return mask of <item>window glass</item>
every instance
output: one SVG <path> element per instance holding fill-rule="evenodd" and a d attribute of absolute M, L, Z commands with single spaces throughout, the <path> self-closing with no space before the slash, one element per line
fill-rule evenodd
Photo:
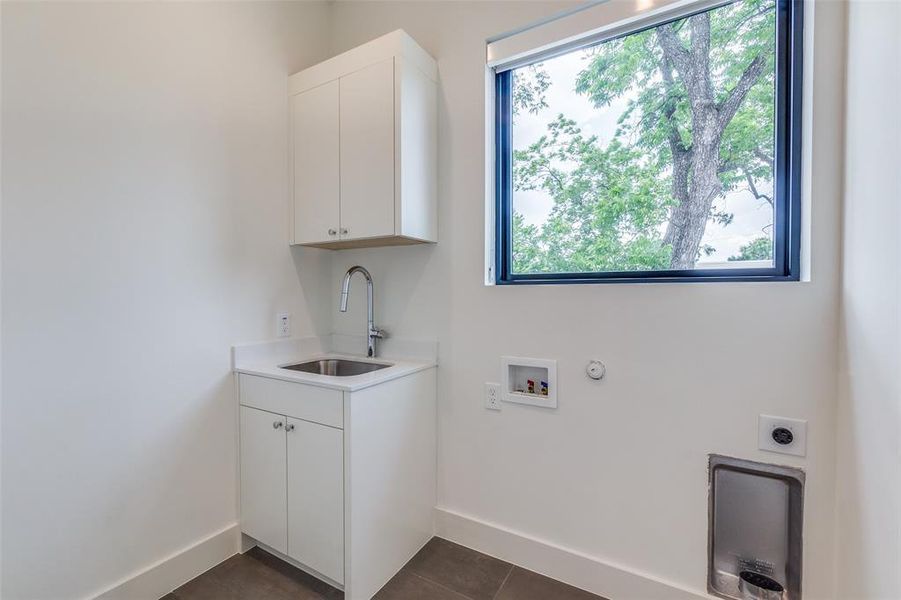
<path fill-rule="evenodd" d="M 789 102 L 787 89 L 779 91 L 776 0 L 743 0 L 520 67 L 503 75 L 509 88 L 502 91 L 508 120 L 506 185 L 507 203 L 503 206 L 507 244 L 505 275 L 636 273 L 703 271 L 784 274 L 789 265 L 775 250 L 789 239 L 788 204 L 780 215 L 778 202 L 788 203 L 788 193 L 777 199 L 777 160 L 788 161 L 789 155 L 777 156 L 778 102 Z"/>

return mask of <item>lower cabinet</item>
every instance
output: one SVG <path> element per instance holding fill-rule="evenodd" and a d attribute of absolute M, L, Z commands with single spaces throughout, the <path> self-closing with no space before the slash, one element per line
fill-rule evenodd
<path fill-rule="evenodd" d="M 246 406 L 240 406 L 242 529 L 248 535 L 340 584 L 344 584 L 344 493 L 343 430 Z"/>
<path fill-rule="evenodd" d="M 239 372 L 241 529 L 248 537 L 246 548 L 258 543 L 327 582 L 343 589 L 345 600 L 370 600 L 433 535 L 436 485 L 436 368 L 427 368 L 354 391 L 350 391 Z"/>

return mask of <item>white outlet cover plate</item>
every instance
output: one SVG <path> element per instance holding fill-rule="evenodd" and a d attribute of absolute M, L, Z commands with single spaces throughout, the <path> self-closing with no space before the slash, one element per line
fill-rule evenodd
<path fill-rule="evenodd" d="M 276 322 L 277 333 L 278 337 L 290 337 L 291 331 L 290 314 L 286 312 L 277 313 Z"/>
<path fill-rule="evenodd" d="M 500 393 L 501 386 L 497 383 L 485 383 L 485 409 L 501 411 L 501 402 Z"/>
<path fill-rule="evenodd" d="M 758 425 L 758 446 L 760 450 L 798 456 L 806 456 L 806 447 L 807 421 L 782 417 L 760 414 Z M 784 445 L 779 444 L 772 438 L 772 431 L 779 427 L 783 427 L 790 430 L 793 435 L 792 443 Z"/>

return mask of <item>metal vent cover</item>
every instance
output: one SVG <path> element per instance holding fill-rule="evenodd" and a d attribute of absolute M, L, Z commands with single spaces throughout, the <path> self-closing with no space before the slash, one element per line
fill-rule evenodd
<path fill-rule="evenodd" d="M 801 600 L 801 573 L 804 473 L 800 469 L 755 462 L 718 455 L 710 455 L 708 465 L 709 486 L 708 541 L 708 592 L 716 596 L 733 600 L 763 599 L 768 600 Z"/>

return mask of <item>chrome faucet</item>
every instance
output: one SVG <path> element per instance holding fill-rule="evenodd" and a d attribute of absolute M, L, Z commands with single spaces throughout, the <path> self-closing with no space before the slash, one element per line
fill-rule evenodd
<path fill-rule="evenodd" d="M 373 359 L 376 355 L 376 340 L 384 337 L 385 332 L 375 327 L 373 321 L 373 281 L 369 272 L 363 266 L 353 266 L 347 272 L 344 277 L 341 293 L 339 310 L 342 312 L 347 312 L 347 305 L 350 281 L 353 274 L 358 272 L 363 275 L 367 283 L 367 356 Z"/>

